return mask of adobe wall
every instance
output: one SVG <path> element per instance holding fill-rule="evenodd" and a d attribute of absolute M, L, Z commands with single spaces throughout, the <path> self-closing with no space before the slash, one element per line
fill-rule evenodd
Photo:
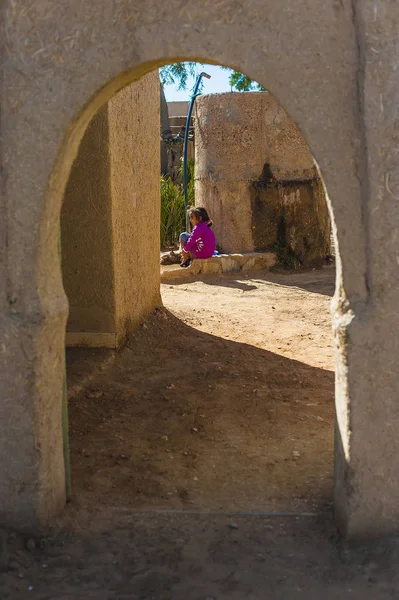
<path fill-rule="evenodd" d="M 251 252 L 278 248 L 280 255 L 298 264 L 315 264 L 323 261 L 330 251 L 331 225 L 323 186 L 319 178 L 311 153 L 297 126 L 271 94 L 267 92 L 246 92 L 207 95 L 197 98 L 195 110 L 195 135 L 196 155 L 195 184 L 196 204 L 207 208 L 214 221 L 214 228 L 218 244 L 224 252 Z"/>
<path fill-rule="evenodd" d="M 118 347 L 139 322 L 160 303 L 159 244 L 160 193 L 159 188 L 159 78 L 154 71 L 121 91 L 94 116 L 84 135 L 67 184 L 61 215 L 63 283 L 69 302 L 66 344 L 70 345 Z"/>
<path fill-rule="evenodd" d="M 84 135 L 68 181 L 62 206 L 61 221 L 62 271 L 64 288 L 69 302 L 69 312 L 67 326 L 67 332 L 71 334 L 68 338 L 84 344 L 85 340 L 79 333 L 89 334 L 86 338 L 89 344 L 88 336 L 96 343 L 100 343 L 100 333 L 104 341 L 110 336 L 115 343 L 115 300 L 113 250 L 111 177 L 111 149 L 109 139 L 109 102 L 93 118 Z"/>
<path fill-rule="evenodd" d="M 365 155 L 359 165 L 367 256 L 364 274 L 368 293 L 367 305 L 360 306 L 357 300 L 346 306 L 337 293 L 333 305 L 333 323 L 336 334 L 337 357 L 336 390 L 337 424 L 335 474 L 335 512 L 338 525 L 350 537 L 366 537 L 399 530 L 399 440 L 397 434 L 399 426 L 399 371 L 398 367 L 399 345 L 399 292 L 398 277 L 399 255 L 399 166 L 398 159 L 399 137 L 399 123 L 397 111 L 399 100 L 398 56 L 396 40 L 399 32 L 399 6 L 397 2 L 363 0 L 355 3 L 354 15 L 360 50 L 358 80 L 360 93 L 361 143 Z M 350 223 L 344 230 L 350 236 Z M 339 434 L 347 430 L 348 436 Z"/>
<path fill-rule="evenodd" d="M 399 4 L 390 0 L 308 0 L 305 6 L 296 0 L 229 0 L 223 3 L 194 0 L 111 2 L 104 0 L 72 0 L 61 4 L 52 0 L 23 1 L 1 4 L 0 152 L 2 201 L 0 208 L 0 522 L 26 529 L 52 524 L 65 505 L 65 494 L 61 417 L 66 319 L 68 310 L 58 257 L 59 220 L 65 188 L 80 142 L 92 117 L 115 93 L 161 65 L 178 59 L 208 61 L 233 67 L 259 82 L 274 95 L 298 126 L 318 164 L 328 192 L 337 249 L 337 285 L 333 305 L 333 325 L 336 348 L 336 389 L 335 514 L 340 531 L 352 539 L 399 531 L 399 431 L 398 393 L 399 287 L 397 283 L 399 170 L 397 162 L 399 135 L 396 110 L 399 100 L 396 41 L 399 28 Z"/>
<path fill-rule="evenodd" d="M 109 102 L 111 161 L 111 190 L 113 201 L 112 221 L 114 234 L 113 245 L 114 252 L 116 325 L 120 344 L 125 335 L 133 331 L 138 324 L 156 307 L 161 305 L 159 256 L 160 252 L 160 165 L 159 138 L 159 77 L 156 70 L 122 91 Z"/>

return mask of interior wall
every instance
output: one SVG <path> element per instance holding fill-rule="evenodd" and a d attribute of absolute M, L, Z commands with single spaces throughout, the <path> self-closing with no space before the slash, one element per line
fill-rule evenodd
<path fill-rule="evenodd" d="M 69 304 L 66 345 L 118 347 L 147 314 L 160 304 L 159 241 L 160 198 L 159 181 L 160 162 L 159 151 L 159 77 L 156 70 L 120 91 L 94 116 L 84 135 L 66 187 L 61 217 L 63 283 Z"/>
<path fill-rule="evenodd" d="M 63 285 L 69 301 L 68 332 L 103 333 L 113 334 L 115 330 L 115 314 L 114 281 L 112 250 L 113 239 L 111 214 L 112 208 L 109 135 L 108 108 L 106 104 L 93 118 L 84 135 L 66 187 L 61 215 L 61 240 Z"/>
<path fill-rule="evenodd" d="M 160 269 L 159 265 L 160 247 L 160 159 L 159 145 L 160 133 L 160 117 L 159 78 L 158 71 L 146 75 L 117 94 L 108 104 L 110 146 L 111 152 L 111 192 L 113 200 L 112 220 L 114 257 L 116 322 L 119 342 L 135 328 L 153 309 L 161 304 L 160 291 Z"/>

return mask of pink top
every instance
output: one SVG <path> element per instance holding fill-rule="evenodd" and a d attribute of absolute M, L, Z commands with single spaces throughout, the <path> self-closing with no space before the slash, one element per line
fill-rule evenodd
<path fill-rule="evenodd" d="M 191 234 L 184 248 L 184 252 L 191 252 L 196 258 L 203 259 L 212 257 L 216 249 L 216 241 L 215 236 L 211 228 L 204 222 L 200 221 L 193 229 Z"/>

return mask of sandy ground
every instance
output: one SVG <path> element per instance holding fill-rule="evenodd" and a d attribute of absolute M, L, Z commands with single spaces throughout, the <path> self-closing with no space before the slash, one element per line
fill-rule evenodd
<path fill-rule="evenodd" d="M 69 352 L 69 371 L 71 384 L 70 419 L 74 494 L 80 504 L 94 507 L 100 497 L 102 506 L 130 506 L 134 509 L 181 509 L 237 511 L 319 510 L 332 500 L 333 424 L 333 383 L 329 302 L 333 287 L 332 271 L 296 276 L 272 276 L 267 278 L 237 279 L 230 276 L 161 287 L 165 309 L 157 311 L 137 332 L 112 365 L 101 369 L 101 354 L 85 350 Z M 93 382 L 73 391 L 73 381 L 79 386 L 83 370 L 96 373 Z"/>
<path fill-rule="evenodd" d="M 337 539 L 331 515 L 333 444 L 333 364 L 329 304 L 335 283 L 332 269 L 292 275 L 223 276 L 161 287 L 165 308 L 157 310 L 139 329 L 122 351 L 68 350 L 69 409 L 73 497 L 56 531 L 33 539 L 11 532 L 0 547 L 0 599 L 68 599 L 241 600 L 275 599 L 397 598 L 399 589 L 395 566 L 399 550 L 396 538 L 356 549 L 345 548 Z"/>

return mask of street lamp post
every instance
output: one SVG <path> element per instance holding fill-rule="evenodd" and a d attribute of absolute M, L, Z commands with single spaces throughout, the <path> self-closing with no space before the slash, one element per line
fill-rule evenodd
<path fill-rule="evenodd" d="M 192 113 L 193 108 L 196 96 L 198 95 L 198 91 L 202 77 L 211 78 L 211 76 L 204 72 L 201 72 L 198 76 L 191 99 L 189 107 L 185 130 L 183 150 L 183 186 L 185 203 L 186 213 L 186 230 L 189 231 L 190 227 L 190 221 L 187 213 L 188 205 L 187 182 L 187 160 L 188 140 L 189 130 Z"/>

